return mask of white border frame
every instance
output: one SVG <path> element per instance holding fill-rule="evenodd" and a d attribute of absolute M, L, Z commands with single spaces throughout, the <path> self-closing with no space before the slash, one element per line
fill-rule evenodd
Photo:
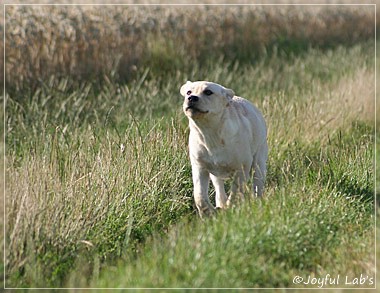
<path fill-rule="evenodd" d="M 376 170 L 377 132 L 377 56 L 377 33 L 376 29 L 377 17 L 377 4 L 371 3 L 308 3 L 280 3 L 274 4 L 264 3 L 260 4 L 238 3 L 208 3 L 204 4 L 200 3 L 166 3 L 148 4 L 138 3 L 134 4 L 130 3 L 127 4 L 117 3 L 102 4 L 98 3 L 85 3 L 81 4 L 65 3 L 54 4 L 28 3 L 23 4 L 19 3 L 3 3 L 3 54 L 3 122 L 4 126 L 3 133 L 3 144 L 4 150 L 3 165 L 4 207 L 4 213 L 3 250 L 4 264 L 3 279 L 4 289 L 9 290 L 21 289 L 26 290 L 84 290 L 88 289 L 97 290 L 124 290 L 128 289 L 141 290 L 206 290 L 253 290 L 262 289 L 267 290 L 271 289 L 288 290 L 325 290 L 372 290 L 377 289 L 377 247 L 376 243 L 377 235 L 377 197 L 376 182 L 377 174 Z M 88 287 L 42 288 L 38 287 L 30 288 L 6 287 L 6 225 L 6 147 L 6 94 L 6 42 L 6 6 L 374 6 L 374 19 L 375 37 L 374 42 L 375 52 L 375 77 L 374 81 L 375 87 L 375 113 L 374 162 L 374 243 L 375 272 L 374 277 L 375 287 L 357 287 L 341 287 L 337 288 L 333 287 L 320 288 L 306 287 L 262 288 L 148 288 L 94 288 Z"/>

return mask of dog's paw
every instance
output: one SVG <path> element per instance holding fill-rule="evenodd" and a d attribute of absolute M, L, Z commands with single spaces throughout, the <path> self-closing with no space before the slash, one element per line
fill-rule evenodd
<path fill-rule="evenodd" d="M 239 194 L 231 194 L 227 200 L 227 208 L 231 208 L 231 207 L 239 205 L 243 203 L 244 201 L 244 196 Z"/>
<path fill-rule="evenodd" d="M 217 209 L 213 207 L 209 207 L 211 208 L 207 208 L 202 210 L 197 210 L 199 211 L 199 215 L 201 219 L 204 219 L 212 217 L 216 215 L 217 211 Z"/>

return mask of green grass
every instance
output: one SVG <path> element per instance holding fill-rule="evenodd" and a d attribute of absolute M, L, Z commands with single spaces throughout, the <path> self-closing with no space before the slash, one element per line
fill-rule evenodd
<path fill-rule="evenodd" d="M 291 282 L 295 276 L 346 275 L 356 277 L 362 273 L 373 276 L 374 262 L 374 170 L 373 166 L 374 146 L 373 90 L 374 70 L 373 42 L 324 51 L 313 49 L 292 57 L 273 54 L 254 64 L 236 62 L 195 64 L 191 72 L 179 71 L 170 77 L 147 70 L 139 71 L 136 79 L 126 84 L 108 78 L 102 83 L 77 83 L 69 78 L 51 78 L 35 91 L 11 92 L 7 100 L 6 135 L 7 150 L 6 215 L 6 287 L 297 287 Z M 236 93 L 251 100 L 263 111 L 268 124 L 270 149 L 266 198 L 221 213 L 215 218 L 201 222 L 197 217 L 192 198 L 191 170 L 187 150 L 187 121 L 181 111 L 179 88 L 188 79 L 209 79 L 234 89 Z"/>
<path fill-rule="evenodd" d="M 107 269 L 101 277 L 90 284 L 95 287 L 169 287 L 232 288 L 299 287 L 291 282 L 298 274 L 306 279 L 308 275 L 323 276 L 327 274 L 354 277 L 364 272 L 373 277 L 374 255 L 373 176 L 372 171 L 362 172 L 371 164 L 373 156 L 373 140 L 364 134 L 372 129 L 353 124 L 345 134 L 338 133 L 325 145 L 319 145 L 318 149 L 313 145 L 290 145 L 280 161 L 270 159 L 269 186 L 265 199 L 254 201 L 220 214 L 215 218 L 204 221 L 196 220 L 182 223 L 172 228 L 166 236 L 155 235 L 144 245 L 142 253 L 123 259 L 116 268 Z M 276 173 L 281 163 L 292 167 L 287 173 L 287 178 Z M 349 143 L 354 138 L 359 147 L 354 151 Z M 272 153 L 280 150 L 273 145 Z"/>
<path fill-rule="evenodd" d="M 255 202 L 233 210 L 203 224 L 197 221 L 190 224 L 177 226 L 163 239 L 157 237 L 146 245 L 143 254 L 136 259 L 124 259 L 116 269 L 109 269 L 92 285 L 98 287 L 196 287 L 237 288 L 298 287 L 292 283 L 293 278 L 298 275 L 305 277 L 313 274 L 322 276 L 328 273 L 356 276 L 365 271 L 372 265 L 373 259 L 368 256 L 364 258 L 373 243 L 363 244 L 363 237 L 370 237 L 373 232 L 373 220 L 367 216 L 369 212 L 362 203 L 344 198 L 339 193 L 326 189 L 306 189 L 302 192 L 284 188 L 262 202 Z M 360 259 L 362 263 L 354 266 L 347 259 L 356 260 Z M 370 232 L 363 232 L 365 226 Z"/>

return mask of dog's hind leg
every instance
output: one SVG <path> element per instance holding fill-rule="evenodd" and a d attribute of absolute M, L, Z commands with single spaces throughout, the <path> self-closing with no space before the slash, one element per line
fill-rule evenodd
<path fill-rule="evenodd" d="M 266 143 L 260 147 L 254 158 L 253 167 L 254 171 L 253 188 L 254 196 L 256 197 L 260 197 L 263 195 L 266 176 L 267 171 L 266 164 L 268 156 L 268 148 Z"/>
<path fill-rule="evenodd" d="M 230 207 L 236 203 L 238 203 L 244 201 L 244 195 L 247 179 L 248 181 L 249 175 L 249 168 L 247 167 L 243 167 L 242 170 L 237 171 L 234 176 L 233 179 L 230 196 L 228 198 L 227 202 L 227 206 Z"/>

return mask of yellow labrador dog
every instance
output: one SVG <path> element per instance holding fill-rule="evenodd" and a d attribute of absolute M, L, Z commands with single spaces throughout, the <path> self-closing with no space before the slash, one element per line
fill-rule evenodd
<path fill-rule="evenodd" d="M 216 207 L 222 209 L 230 206 L 236 201 L 243 199 L 243 194 L 246 183 L 250 176 L 250 170 L 254 169 L 253 192 L 255 196 L 261 196 L 263 192 L 266 173 L 266 164 L 268 153 L 266 124 L 262 114 L 255 106 L 248 101 L 235 95 L 233 91 L 215 83 L 204 81 L 188 82 L 181 87 L 180 92 L 184 98 L 183 110 L 189 120 L 190 131 L 189 142 L 189 148 L 194 188 L 194 198 L 201 217 L 212 214 L 215 210 L 209 200 L 208 191 L 210 177 L 216 191 Z M 224 179 L 233 178 L 230 194 L 228 198 L 224 188 Z"/>

